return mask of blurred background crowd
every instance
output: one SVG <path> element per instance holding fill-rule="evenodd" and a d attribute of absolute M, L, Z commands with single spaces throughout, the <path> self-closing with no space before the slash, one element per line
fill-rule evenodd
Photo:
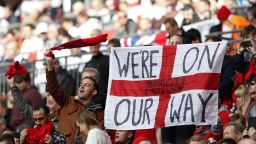
<path fill-rule="evenodd" d="M 53 130 L 54 136 L 44 138 L 45 143 L 72 143 L 76 140 L 94 144 L 89 137 L 88 132 L 82 131 L 81 126 L 88 118 L 92 121 L 91 125 L 104 129 L 102 112 L 104 111 L 108 82 L 109 55 L 110 49 L 114 47 L 186 44 L 227 40 L 228 46 L 222 67 L 219 92 L 219 120 L 217 126 L 183 126 L 173 128 L 131 131 L 125 131 L 105 130 L 111 137 L 112 143 L 177 143 L 192 143 L 193 141 L 203 143 L 226 142 L 227 144 L 238 143 L 240 140 L 254 144 L 256 139 L 256 105 L 255 101 L 256 83 L 255 55 L 256 51 L 256 0 L 0 0 L 0 134 L 0 141 L 14 138 L 23 141 L 29 133 L 23 131 L 34 125 L 36 127 L 41 125 L 48 124 L 48 119 L 41 120 L 37 116 L 37 112 L 50 115 L 49 120 L 53 121 L 59 113 L 60 109 L 67 106 L 57 99 L 53 91 L 48 91 L 50 80 L 45 78 L 48 74 L 45 70 L 46 63 L 43 49 L 50 48 L 74 39 L 93 37 L 103 33 L 108 33 L 108 41 L 97 46 L 69 49 L 54 52 L 56 59 L 52 61 L 57 80 L 62 86 L 69 96 L 74 96 L 85 92 L 83 83 L 85 77 L 96 84 L 98 93 L 94 94 L 91 90 L 92 101 L 84 105 L 87 111 L 82 111 L 74 121 L 81 132 L 87 139 L 79 135 L 75 135 L 73 131 L 69 134 L 65 129 L 56 127 L 64 136 Z M 10 64 L 19 61 L 27 70 L 27 74 L 15 77 L 12 81 L 4 76 Z M 100 132 L 102 139 L 106 140 L 106 132 Z M 67 141 L 57 140 L 56 135 Z M 24 103 L 30 105 L 24 109 Z M 91 110 L 94 114 L 90 114 L 86 112 Z M 12 133 L 12 135 L 4 135 L 4 133 Z M 85 75 L 92 72 L 93 76 Z M 83 115 L 89 115 L 84 120 Z"/>

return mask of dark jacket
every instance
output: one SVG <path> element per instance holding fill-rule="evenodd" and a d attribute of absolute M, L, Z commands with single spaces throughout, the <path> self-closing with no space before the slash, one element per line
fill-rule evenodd
<path fill-rule="evenodd" d="M 100 53 L 96 56 L 92 57 L 92 59 L 88 62 L 86 63 L 84 68 L 91 67 L 95 68 L 99 71 L 100 75 L 99 89 L 99 93 L 103 94 L 103 95 L 107 93 L 108 84 L 109 70 L 109 56 L 104 55 L 101 53 Z"/>
<path fill-rule="evenodd" d="M 250 65 L 250 59 L 252 59 L 252 55 L 251 57 L 250 54 L 246 53 L 241 53 L 243 54 L 236 54 L 234 58 L 235 62 L 235 66 L 236 70 L 237 71 L 241 73 L 246 74 L 248 72 Z"/>
<path fill-rule="evenodd" d="M 221 71 L 220 79 L 219 94 L 222 99 L 231 99 L 231 94 L 234 84 L 235 67 L 235 65 L 234 58 L 230 56 L 225 55 L 224 58 Z"/>
<path fill-rule="evenodd" d="M 60 68 L 57 73 L 57 79 L 59 84 L 61 84 L 61 85 L 69 95 L 73 96 L 76 95 L 76 85 L 75 81 L 72 76 L 68 73 L 68 71 L 60 67 Z"/>

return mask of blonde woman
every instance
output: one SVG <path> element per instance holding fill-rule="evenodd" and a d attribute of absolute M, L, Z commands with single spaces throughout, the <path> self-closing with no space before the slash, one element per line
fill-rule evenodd
<path fill-rule="evenodd" d="M 86 138 L 85 144 L 111 144 L 110 138 L 109 138 L 108 134 L 104 131 L 100 129 L 100 125 L 96 118 L 96 116 L 91 112 L 84 110 L 78 114 L 78 115 L 75 122 L 76 125 L 79 129 L 81 134 L 88 138 Z"/>
<path fill-rule="evenodd" d="M 235 113 L 243 114 L 241 115 L 245 116 L 246 111 L 249 105 L 251 97 L 248 90 L 248 87 L 244 85 L 240 85 L 235 91 L 235 96 L 237 97 L 237 101 L 236 103 L 237 111 L 236 109 Z"/>

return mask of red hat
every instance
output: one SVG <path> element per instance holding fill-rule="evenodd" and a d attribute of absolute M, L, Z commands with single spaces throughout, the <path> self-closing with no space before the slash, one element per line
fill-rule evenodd
<path fill-rule="evenodd" d="M 26 74 L 27 72 L 26 68 L 17 61 L 12 65 L 10 65 L 8 70 L 5 75 L 6 77 L 11 78 L 13 75 Z"/>
<path fill-rule="evenodd" d="M 217 12 L 217 18 L 221 21 L 227 20 L 229 16 L 231 13 L 231 12 L 226 6 L 222 6 Z"/>

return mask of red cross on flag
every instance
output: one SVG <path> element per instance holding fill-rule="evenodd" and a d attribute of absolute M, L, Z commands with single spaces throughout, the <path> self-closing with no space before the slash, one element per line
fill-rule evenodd
<path fill-rule="evenodd" d="M 111 49 L 110 60 L 109 85 L 105 111 L 105 124 L 106 128 L 111 129 L 125 130 L 144 129 L 181 125 L 194 124 L 199 125 L 216 124 L 218 113 L 218 92 L 219 80 L 222 63 L 226 49 L 226 41 L 221 42 L 217 42 L 194 44 L 181 45 L 161 46 L 140 47 L 118 48 Z"/>

